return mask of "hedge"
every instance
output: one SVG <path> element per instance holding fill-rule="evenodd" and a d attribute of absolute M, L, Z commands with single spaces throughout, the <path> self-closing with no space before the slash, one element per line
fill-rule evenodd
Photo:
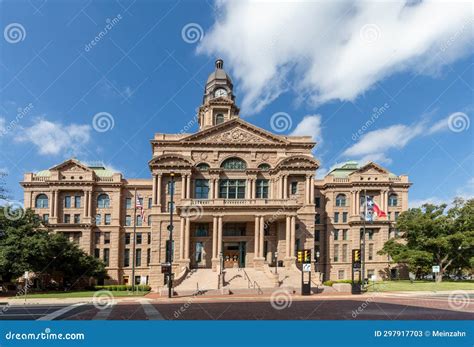
<path fill-rule="evenodd" d="M 328 286 L 333 286 L 333 284 L 338 283 L 348 283 L 352 284 L 352 280 L 330 280 L 323 282 L 323 285 Z"/>
<path fill-rule="evenodd" d="M 131 291 L 133 286 L 129 285 L 104 285 L 102 286 L 95 286 L 94 289 L 97 290 L 122 291 Z M 152 288 L 148 285 L 136 285 L 135 287 L 135 291 L 150 291 L 151 289 Z"/>

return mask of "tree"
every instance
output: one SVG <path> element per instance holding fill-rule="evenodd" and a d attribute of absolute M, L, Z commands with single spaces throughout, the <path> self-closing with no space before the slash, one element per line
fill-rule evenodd
<path fill-rule="evenodd" d="M 379 254 L 388 254 L 395 263 L 405 263 L 412 272 L 430 273 L 432 265 L 440 265 L 440 270 L 435 279 L 440 283 L 445 272 L 460 269 L 472 269 L 474 254 L 474 199 L 467 200 L 455 199 L 452 207 L 447 210 L 447 204 L 438 205 L 426 204 L 419 208 L 414 208 L 402 213 L 396 223 L 396 228 L 402 232 L 401 240 L 393 239 L 386 242 Z"/>
<path fill-rule="evenodd" d="M 31 210 L 27 210 L 22 218 L 14 220 L 6 218 L 6 214 L 3 206 L 0 210 L 0 274 L 5 282 L 9 282 L 19 277 L 26 271 L 30 271 L 38 275 L 47 275 L 52 276 L 59 273 L 63 279 L 63 283 L 74 283 L 82 277 L 106 278 L 107 276 L 104 263 L 98 259 L 88 255 L 61 234 L 55 233 L 41 226 L 40 220 Z"/>

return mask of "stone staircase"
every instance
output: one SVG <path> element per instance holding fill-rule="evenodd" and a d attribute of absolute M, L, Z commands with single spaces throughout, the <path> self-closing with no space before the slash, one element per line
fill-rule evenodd
<path fill-rule="evenodd" d="M 212 293 L 218 290 L 218 273 L 213 271 L 210 269 L 191 269 L 184 280 L 177 286 L 176 286 L 174 291 L 179 295 L 191 295 L 195 293 L 199 295 L 204 295 L 208 293 Z"/>

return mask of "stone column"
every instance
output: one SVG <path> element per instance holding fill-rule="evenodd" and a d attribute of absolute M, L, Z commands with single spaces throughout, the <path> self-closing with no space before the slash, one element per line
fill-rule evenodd
<path fill-rule="evenodd" d="M 186 198 L 189 199 L 191 198 L 191 174 L 190 174 L 186 176 L 187 180 L 186 187 Z"/>
<path fill-rule="evenodd" d="M 157 177 L 157 181 L 156 198 L 156 205 L 161 206 L 161 202 L 162 188 L 162 174 L 158 174 Z"/>
<path fill-rule="evenodd" d="M 185 199 L 186 187 L 186 177 L 183 173 L 181 176 L 181 199 Z"/>
<path fill-rule="evenodd" d="M 274 193 L 273 191 L 274 187 L 274 179 L 272 178 L 270 179 L 269 180 L 269 185 L 268 189 L 269 193 L 269 199 L 273 199 Z"/>
<path fill-rule="evenodd" d="M 308 175 L 306 176 L 305 187 L 305 198 L 306 204 L 310 204 L 310 176 Z"/>
<path fill-rule="evenodd" d="M 59 200 L 59 191 L 55 191 L 54 198 L 54 215 L 57 219 L 58 218 L 59 210 L 59 204 L 58 206 Z"/>
<path fill-rule="evenodd" d="M 179 254 L 179 258 L 180 260 L 184 260 L 184 250 L 185 244 L 184 235 L 185 223 L 185 219 L 182 217 L 180 217 L 180 241 Z"/>
<path fill-rule="evenodd" d="M 218 216 L 218 238 L 217 243 L 218 241 L 217 250 L 217 255 L 219 258 L 221 251 L 222 253 L 222 234 L 223 224 L 223 220 L 222 216 Z"/>
<path fill-rule="evenodd" d="M 296 226 L 295 224 L 296 218 L 295 216 L 291 216 L 291 242 L 290 246 L 291 257 L 293 257 L 295 256 L 295 252 L 296 230 Z"/>
<path fill-rule="evenodd" d="M 291 218 L 290 216 L 286 216 L 286 239 L 285 237 L 286 245 L 286 257 L 288 260 L 291 256 Z"/>
<path fill-rule="evenodd" d="M 252 187 L 251 192 L 252 190 L 252 194 L 251 198 L 254 199 L 257 197 L 256 190 L 256 179 L 254 179 L 256 178 L 252 179 Z"/>
<path fill-rule="evenodd" d="M 190 219 L 191 218 L 187 217 L 185 219 L 185 236 L 184 251 L 184 255 L 185 261 L 190 261 L 189 255 L 190 241 Z"/>
<path fill-rule="evenodd" d="M 157 193 L 156 195 L 157 187 L 157 175 L 155 174 L 153 174 L 152 179 L 152 204 L 153 206 L 157 204 Z"/>
<path fill-rule="evenodd" d="M 251 199 L 252 197 L 252 180 L 251 178 L 247 178 L 246 183 L 247 181 L 246 186 L 246 197 L 247 199 Z"/>
<path fill-rule="evenodd" d="M 314 178 L 315 180 L 314 175 L 311 175 L 310 178 L 310 204 L 314 204 L 315 195 L 314 188 L 315 183 Z"/>
<path fill-rule="evenodd" d="M 218 251 L 217 247 L 218 243 L 218 217 L 214 216 L 213 218 L 213 222 L 212 227 L 213 225 L 212 236 L 212 268 L 214 272 L 215 270 L 216 272 L 219 261 Z"/>
<path fill-rule="evenodd" d="M 284 175 L 283 184 L 283 199 L 287 199 L 288 197 L 288 175 Z"/>
<path fill-rule="evenodd" d="M 208 199 L 214 199 L 214 178 L 210 178 L 208 182 L 209 182 L 209 188 Z M 213 258 L 214 258 L 214 253 L 212 254 Z"/>
<path fill-rule="evenodd" d="M 49 197 L 49 211 L 50 217 L 54 217 L 54 201 L 55 191 L 51 191 L 51 193 Z"/>
<path fill-rule="evenodd" d="M 259 256 L 259 238 L 260 220 L 260 216 L 255 216 L 255 226 L 254 245 L 254 258 L 258 258 Z"/>

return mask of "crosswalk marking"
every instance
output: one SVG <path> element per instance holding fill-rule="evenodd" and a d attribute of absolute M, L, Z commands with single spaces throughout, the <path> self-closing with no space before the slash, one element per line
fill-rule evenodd
<path fill-rule="evenodd" d="M 53 320 L 66 313 L 80 306 L 85 305 L 85 303 L 78 303 L 65 307 L 64 307 L 58 310 L 44 316 L 37 319 L 39 321 L 48 321 Z"/>
<path fill-rule="evenodd" d="M 108 307 L 99 311 L 92 319 L 93 320 L 107 320 L 111 313 L 115 305 L 115 303 L 111 303 Z"/>
<path fill-rule="evenodd" d="M 140 300 L 140 302 L 146 315 L 149 321 L 150 320 L 164 320 L 164 319 L 160 312 L 156 309 L 154 305 L 152 305 L 149 301 L 145 300 Z"/>

